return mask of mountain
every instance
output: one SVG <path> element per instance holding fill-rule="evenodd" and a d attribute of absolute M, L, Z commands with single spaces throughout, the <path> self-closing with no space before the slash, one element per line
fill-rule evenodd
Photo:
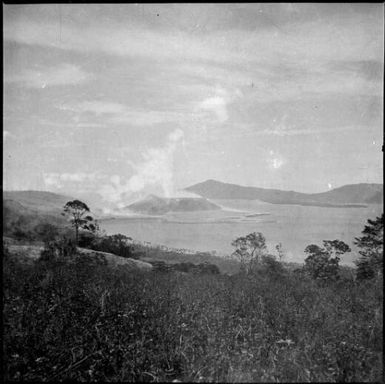
<path fill-rule="evenodd" d="M 372 197 L 371 197 L 367 199 L 367 203 L 372 204 L 383 204 L 384 199 L 383 198 L 383 191 L 375 193 Z"/>
<path fill-rule="evenodd" d="M 340 187 L 323 193 L 311 194 L 312 199 L 322 202 L 328 202 L 346 204 L 358 204 L 362 203 L 371 204 L 371 203 L 378 204 L 382 204 L 383 190 L 383 185 L 379 184 L 353 184 Z"/>
<path fill-rule="evenodd" d="M 379 184 L 358 184 L 348 185 L 325 192 L 321 193 L 310 194 L 291 191 L 285 191 L 274 189 L 268 189 L 253 187 L 247 187 L 234 184 L 223 183 L 215 180 L 208 180 L 186 188 L 187 191 L 192 192 L 209 199 L 230 199 L 259 200 L 270 203 L 277 204 L 290 204 L 331 207 L 351 207 L 364 206 L 367 204 L 378 204 L 382 203 L 383 185 Z"/>
<path fill-rule="evenodd" d="M 170 212 L 204 211 L 209 210 L 218 210 L 221 208 L 214 204 L 203 198 L 162 198 L 154 195 L 150 195 L 144 199 L 129 205 L 123 209 L 138 213 L 147 214 L 157 215 L 164 214 Z"/>

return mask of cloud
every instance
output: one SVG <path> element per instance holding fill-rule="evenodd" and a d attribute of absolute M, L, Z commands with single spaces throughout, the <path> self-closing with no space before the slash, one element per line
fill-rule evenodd
<path fill-rule="evenodd" d="M 217 86 L 213 94 L 206 98 L 198 104 L 198 109 L 205 110 L 213 113 L 216 117 L 219 123 L 223 123 L 228 120 L 229 116 L 227 106 L 237 98 L 242 96 L 242 94 L 238 89 L 232 93 L 230 93 L 225 89 L 221 87 Z"/>
<path fill-rule="evenodd" d="M 120 114 L 125 112 L 127 108 L 123 105 L 118 103 L 103 101 L 85 101 L 78 104 L 71 106 L 64 106 L 60 109 L 69 110 L 81 112 L 89 112 L 93 113 L 97 115 L 108 114 Z"/>
<path fill-rule="evenodd" d="M 119 204 L 123 204 L 126 195 L 134 194 L 142 191 L 151 186 L 159 186 L 165 196 L 172 196 L 174 192 L 173 167 L 174 158 L 176 150 L 182 143 L 184 136 L 183 130 L 177 129 L 168 134 L 167 142 L 165 146 L 158 148 L 149 148 L 142 153 L 143 161 L 136 164 L 131 162 L 129 163 L 134 169 L 134 174 L 128 180 L 124 182 L 119 175 L 115 175 L 110 178 L 110 183 L 103 186 L 99 191 L 105 200 Z"/>
<path fill-rule="evenodd" d="M 126 105 L 114 102 L 106 101 L 86 101 L 82 102 L 62 105 L 58 107 L 61 110 L 74 112 L 80 114 L 90 113 L 98 117 L 103 116 L 107 122 L 115 124 L 127 124 L 141 126 L 150 126 L 155 124 L 177 122 L 185 122 L 191 120 L 193 117 L 193 111 L 179 112 L 171 110 L 162 111 L 140 108 L 132 108 Z M 78 126 L 92 126 L 92 123 L 79 123 Z"/>
<path fill-rule="evenodd" d="M 64 187 L 64 186 L 68 187 L 68 184 L 75 183 L 81 183 L 87 181 L 92 182 L 103 176 L 96 174 L 98 173 L 88 173 L 82 172 L 68 173 L 64 173 L 48 172 L 43 174 L 43 179 L 46 187 L 54 187 L 60 189 Z"/>
<path fill-rule="evenodd" d="M 47 87 L 58 86 L 77 85 L 89 79 L 89 75 L 77 66 L 70 64 L 63 64 L 58 67 L 53 67 L 49 68 L 47 67 L 37 70 L 25 69 L 22 73 L 5 76 L 5 81 L 11 83 L 21 83 L 27 87 L 32 88 L 39 88 L 43 89 Z"/>
<path fill-rule="evenodd" d="M 204 100 L 200 105 L 201 108 L 207 110 L 211 111 L 215 114 L 218 119 L 219 122 L 224 122 L 228 120 L 228 116 L 227 107 L 226 109 L 227 102 L 223 97 L 219 96 L 213 96 L 215 97 L 210 97 Z"/>
<path fill-rule="evenodd" d="M 203 87 L 209 82 L 216 82 L 226 89 L 254 85 L 248 96 L 252 104 L 307 97 L 311 94 L 327 96 L 331 93 L 374 95 L 382 96 L 382 72 L 377 70 L 383 61 L 383 45 L 382 20 L 365 18 L 359 12 L 336 20 L 322 15 L 309 21 L 300 21 L 292 17 L 293 12 L 283 8 L 287 18 L 280 28 L 273 26 L 260 28 L 244 29 L 239 25 L 233 29 L 210 30 L 205 36 L 189 33 L 182 29 L 176 33 L 166 28 L 159 29 L 132 22 L 124 24 L 111 21 L 108 25 L 89 21 L 80 27 L 64 21 L 60 24 L 52 21 L 41 23 L 31 15 L 21 13 L 16 19 L 4 18 L 4 39 L 24 44 L 41 46 L 63 50 L 70 50 L 88 54 L 93 52 L 119 56 L 128 56 L 149 63 L 163 64 L 175 68 L 182 79 L 194 79 L 198 81 L 196 88 Z M 154 124 L 165 121 L 176 121 L 177 115 L 170 116 L 160 111 L 154 111 L 145 120 L 141 111 L 127 111 L 126 116 L 117 116 L 114 123 L 123 124 L 132 121 L 138 125 Z M 226 121 L 228 117 L 227 101 L 223 95 L 211 95 L 200 101 L 204 110 L 213 112 L 219 121 Z M 264 18 L 257 11 L 261 6 L 247 6 L 248 13 L 257 12 L 257 16 Z M 270 13 L 280 9 L 269 6 Z M 155 84 L 162 80 L 155 75 Z M 288 6 L 296 11 L 298 7 Z M 175 90 L 170 93 L 175 95 Z"/>
<path fill-rule="evenodd" d="M 275 170 L 279 169 L 285 164 L 285 160 L 279 155 L 277 154 L 272 150 L 270 150 L 269 153 L 269 157 L 267 160 L 268 164 L 270 168 Z"/>
<path fill-rule="evenodd" d="M 358 126 L 350 126 L 332 127 L 310 128 L 297 128 L 293 126 L 283 126 L 274 127 L 271 129 L 267 129 L 260 131 L 255 131 L 254 134 L 257 135 L 268 135 L 287 136 L 306 135 L 310 135 L 326 133 L 332 133 L 362 129 Z"/>
<path fill-rule="evenodd" d="M 348 17 L 333 20 L 329 17 L 321 17 L 305 22 L 288 18 L 282 29 L 273 24 L 264 28 L 243 29 L 239 26 L 235 29 L 225 30 L 218 28 L 204 36 L 187 33 L 181 29 L 176 33 L 165 28 L 157 30 L 137 23 L 96 24 L 89 20 L 80 26 L 74 26 L 64 19 L 60 22 L 40 22 L 32 17 L 20 14 L 17 18 L 4 18 L 4 39 L 30 45 L 37 45 L 66 50 L 73 50 L 83 52 L 102 52 L 113 55 L 178 60 L 185 59 L 218 62 L 238 62 L 270 63 L 277 60 L 304 61 L 309 60 L 313 63 L 322 60 L 332 60 L 336 58 L 347 60 L 382 58 L 382 34 L 381 30 L 382 20 L 378 17 L 372 20 L 363 18 L 361 14 L 353 14 Z M 249 12 L 256 10 L 250 5 Z"/>

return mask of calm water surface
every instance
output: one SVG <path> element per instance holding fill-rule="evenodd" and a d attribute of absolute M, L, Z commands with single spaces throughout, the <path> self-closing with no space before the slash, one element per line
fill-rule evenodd
<path fill-rule="evenodd" d="M 230 254 L 232 250 L 231 243 L 234 238 L 253 232 L 262 232 L 266 237 L 269 250 L 274 253 L 276 243 L 281 242 L 288 261 L 302 262 L 305 256 L 303 252 L 306 246 L 313 243 L 321 245 L 322 240 L 340 239 L 352 246 L 353 252 L 342 257 L 341 263 L 351 264 L 353 259 L 358 255 L 353 243 L 354 237 L 360 236 L 368 218 L 374 218 L 383 212 L 383 205 L 371 205 L 366 208 L 329 208 L 288 205 L 278 205 L 265 203 L 257 201 L 231 200 L 214 200 L 215 203 L 223 207 L 224 211 L 214 211 L 183 213 L 175 213 L 157 218 L 120 218 L 103 220 L 100 225 L 109 234 L 120 233 L 130 236 L 136 240 L 149 242 L 175 248 L 182 248 L 197 251 L 215 251 L 221 255 Z"/>

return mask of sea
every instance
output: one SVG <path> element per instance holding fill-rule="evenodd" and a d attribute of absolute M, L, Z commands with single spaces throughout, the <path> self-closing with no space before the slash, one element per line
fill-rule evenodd
<path fill-rule="evenodd" d="M 341 264 L 354 266 L 354 260 L 359 256 L 358 250 L 353 243 L 355 237 L 360 236 L 368 219 L 374 219 L 383 213 L 383 204 L 372 204 L 365 207 L 337 207 L 339 208 L 272 204 L 254 200 L 211 200 L 223 209 L 215 211 L 175 212 L 160 216 L 131 215 L 100 220 L 100 226 L 109 234 L 121 233 L 143 243 L 154 245 L 162 245 L 169 248 L 182 249 L 188 252 L 211 252 L 219 256 L 230 255 L 234 249 L 231 245 L 232 241 L 238 237 L 254 232 L 261 232 L 265 237 L 269 252 L 273 254 L 277 254 L 275 246 L 280 242 L 285 255 L 284 261 L 302 263 L 306 257 L 304 250 L 307 245 L 313 244 L 322 245 L 322 240 L 332 240 L 337 239 L 345 242 L 352 248 L 352 252 L 341 256 Z"/>

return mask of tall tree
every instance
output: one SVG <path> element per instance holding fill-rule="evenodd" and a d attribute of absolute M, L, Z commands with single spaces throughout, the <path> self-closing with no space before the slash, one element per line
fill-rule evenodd
<path fill-rule="evenodd" d="M 63 210 L 63 215 L 69 216 L 72 224 L 75 229 L 75 233 L 76 245 L 78 244 L 79 236 L 79 229 L 87 230 L 93 232 L 97 230 L 97 224 L 93 217 L 87 214 L 91 211 L 88 206 L 83 202 L 79 200 L 74 200 L 66 203 Z"/>
<path fill-rule="evenodd" d="M 260 259 L 262 255 L 266 254 L 266 240 L 263 234 L 259 232 L 249 233 L 247 236 L 237 238 L 233 241 L 231 245 L 236 248 L 232 255 L 238 259 L 241 264 L 241 268 L 244 272 L 249 273 L 254 265 L 259 263 Z"/>
<path fill-rule="evenodd" d="M 356 238 L 354 243 L 360 250 L 359 252 L 361 256 L 356 262 L 357 268 L 357 277 L 359 280 L 372 278 L 383 273 L 383 236 L 384 216 L 382 213 L 381 217 L 378 217 L 374 220 L 368 219 L 368 225 L 365 225 L 364 229 L 362 232 L 363 236 Z"/>
<path fill-rule="evenodd" d="M 312 244 L 306 247 L 305 252 L 308 256 L 305 260 L 305 270 L 312 278 L 317 279 L 329 280 L 330 279 L 337 279 L 339 276 L 339 267 L 340 255 L 351 251 L 350 247 L 342 241 L 338 240 L 324 240 L 323 242 L 324 248 L 314 244 Z"/>

